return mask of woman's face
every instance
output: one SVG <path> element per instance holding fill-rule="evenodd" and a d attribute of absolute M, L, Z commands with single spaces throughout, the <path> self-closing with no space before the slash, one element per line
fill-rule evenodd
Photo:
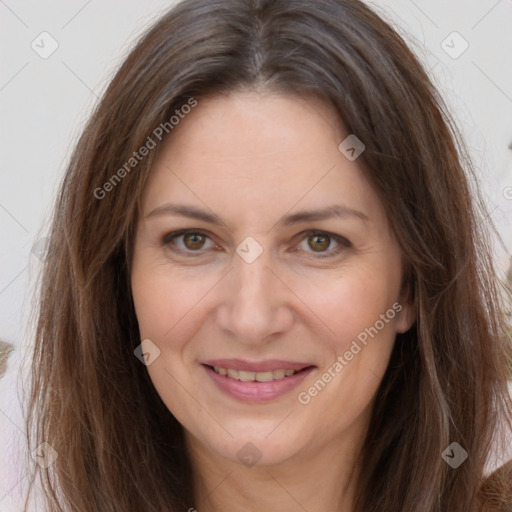
<path fill-rule="evenodd" d="M 163 143 L 146 187 L 136 236 L 132 274 L 133 297 L 141 334 L 144 350 L 149 353 L 147 370 L 160 397 L 186 430 L 187 438 L 211 454 L 247 464 L 271 464 L 317 453 L 339 441 L 360 439 L 367 425 L 372 401 L 386 369 L 396 334 L 409 328 L 412 320 L 411 305 L 401 302 L 401 256 L 378 197 L 364 177 L 355 153 L 337 148 L 348 135 L 328 105 L 313 97 L 238 92 L 199 100 L 197 106 L 173 129 L 172 136 Z"/>

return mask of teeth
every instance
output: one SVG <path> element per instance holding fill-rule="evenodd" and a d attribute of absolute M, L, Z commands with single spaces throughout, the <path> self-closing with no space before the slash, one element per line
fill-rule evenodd
<path fill-rule="evenodd" d="M 214 366 L 213 368 L 216 373 L 234 379 L 246 382 L 251 382 L 255 381 L 260 382 L 267 382 L 290 376 L 298 372 L 300 370 L 288 370 L 280 369 L 272 371 L 262 372 L 246 371 L 242 370 L 230 369 Z"/>
<path fill-rule="evenodd" d="M 259 382 L 265 382 L 272 381 L 273 379 L 273 372 L 271 371 L 267 372 L 257 372 L 255 376 L 256 380 Z"/>
<path fill-rule="evenodd" d="M 275 370 L 273 373 L 273 378 L 278 379 L 284 378 L 286 374 L 286 370 Z M 290 374 L 291 376 L 294 372 L 294 370 L 290 370 L 290 372 L 293 372 Z"/>
<path fill-rule="evenodd" d="M 234 369 L 227 369 L 227 373 L 228 377 L 235 379 L 239 379 L 239 371 Z"/>
<path fill-rule="evenodd" d="M 217 367 L 219 366 L 215 366 L 213 367 L 215 372 L 225 376 L 226 374 L 227 376 L 227 370 L 225 368 Z"/>
<path fill-rule="evenodd" d="M 248 371 L 239 371 L 239 380 L 247 382 L 255 380 L 256 372 Z"/>

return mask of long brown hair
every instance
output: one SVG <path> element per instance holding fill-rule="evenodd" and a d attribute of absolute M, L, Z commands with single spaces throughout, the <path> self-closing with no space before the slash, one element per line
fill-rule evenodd
<path fill-rule="evenodd" d="M 512 358 L 512 350 L 503 319 L 504 304 L 493 266 L 489 230 L 484 223 L 486 212 L 475 185 L 475 174 L 444 105 L 421 65 L 396 32 L 359 0 L 186 0 L 175 6 L 150 29 L 126 58 L 97 106 L 74 151 L 57 199 L 50 237 L 52 256 L 47 260 L 42 279 L 28 426 L 31 448 L 46 440 L 60 455 L 48 469 L 38 469 L 51 512 L 65 510 L 80 512 L 188 510 L 193 502 L 192 473 L 181 426 L 164 405 L 133 350 L 141 343 L 130 290 L 130 270 L 134 230 L 144 186 L 158 149 L 126 168 L 126 164 L 162 123 L 172 138 L 171 116 L 184 105 L 210 95 L 243 88 L 259 88 L 291 94 L 313 93 L 331 104 L 350 133 L 354 133 L 367 147 L 361 157 L 368 178 L 380 197 L 402 250 L 407 289 L 416 306 L 417 322 L 408 332 L 397 336 L 389 367 L 380 386 L 361 459 L 364 468 L 357 489 L 357 512 L 419 512 L 473 511 L 484 509 L 484 467 L 500 424 L 511 429 L 511 400 L 507 388 Z M 468 453 L 468 460 L 453 470 L 440 455 L 454 441 Z"/>

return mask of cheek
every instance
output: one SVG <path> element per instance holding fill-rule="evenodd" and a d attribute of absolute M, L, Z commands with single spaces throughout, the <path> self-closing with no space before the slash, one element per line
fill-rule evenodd
<path fill-rule="evenodd" d="M 322 364 L 316 377 L 298 390 L 297 399 L 305 415 L 314 423 L 320 417 L 324 436 L 336 435 L 348 428 L 358 418 L 370 413 L 370 407 L 387 368 L 395 339 L 395 321 L 400 305 L 392 300 L 395 298 L 384 283 L 380 283 L 380 288 L 374 280 L 363 284 L 360 280 L 347 279 L 339 281 L 343 286 L 338 290 L 333 290 L 323 297 L 322 317 L 327 319 L 329 326 L 337 335 L 326 337 L 317 336 L 316 341 L 319 352 L 323 354 Z"/>
<path fill-rule="evenodd" d="M 149 338 L 159 347 L 163 354 L 179 354 L 179 358 L 168 358 L 166 365 L 176 363 L 190 353 L 190 360 L 193 356 L 191 348 L 193 344 L 194 335 L 207 315 L 206 309 L 208 302 L 208 298 L 220 277 L 213 273 L 202 272 L 172 268 L 167 264 L 159 262 L 154 264 L 150 257 L 141 257 L 135 258 L 132 273 L 132 291 L 134 303 L 141 339 Z"/>
<path fill-rule="evenodd" d="M 206 314 L 201 308 L 202 304 L 201 299 L 212 286 L 204 279 L 180 276 L 179 272 L 171 271 L 167 265 L 153 264 L 150 258 L 134 258 L 132 273 L 132 292 L 141 340 L 150 339 L 160 350 L 158 357 L 146 368 L 155 388 L 167 407 L 182 424 L 186 424 L 190 417 L 199 417 L 205 412 L 194 400 L 190 400 L 187 390 L 193 388 L 190 383 L 189 368 L 194 359 L 194 353 L 191 342 L 200 324 L 200 316 Z"/>
<path fill-rule="evenodd" d="M 394 329 L 397 310 L 392 307 L 399 297 L 399 283 L 397 278 L 385 268 L 375 265 L 371 267 L 359 267 L 346 268 L 336 276 L 322 277 L 316 280 L 314 287 L 309 280 L 298 283 L 294 289 L 309 309 L 314 314 L 321 320 L 322 330 L 322 339 L 330 345 L 332 349 L 339 353 L 349 349 L 351 342 L 359 336 L 363 339 L 368 330 L 376 327 L 383 338 L 394 338 Z"/>
<path fill-rule="evenodd" d="M 302 388 L 299 403 L 307 405 L 308 412 L 322 414 L 330 423 L 333 430 L 345 428 L 352 419 L 359 416 L 370 403 L 386 371 L 395 340 L 395 324 L 401 306 L 397 301 L 399 294 L 399 275 L 388 263 L 348 268 L 334 279 L 326 279 L 322 284 L 319 280 L 314 289 L 309 286 L 301 291 L 304 295 L 308 294 L 308 305 L 312 311 L 318 312 L 324 326 L 323 336 L 317 330 L 314 337 L 318 351 L 322 356 L 320 370 L 315 381 Z"/>
<path fill-rule="evenodd" d="M 335 284 L 324 287 L 324 294 L 313 307 L 318 308 L 329 327 L 335 334 L 321 340 L 330 355 L 325 361 L 317 380 L 309 388 L 303 389 L 299 400 L 300 404 L 310 404 L 305 407 L 323 416 L 326 423 L 331 425 L 333 431 L 345 428 L 351 420 L 359 416 L 370 404 L 386 371 L 396 336 L 395 323 L 402 306 L 398 303 L 399 291 L 399 270 L 389 265 L 374 265 L 373 267 L 355 268 L 334 280 Z"/>

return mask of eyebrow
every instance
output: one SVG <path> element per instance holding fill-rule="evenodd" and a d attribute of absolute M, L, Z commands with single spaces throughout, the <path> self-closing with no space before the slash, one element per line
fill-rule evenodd
<path fill-rule="evenodd" d="M 311 210 L 305 210 L 284 216 L 276 223 L 285 226 L 293 225 L 305 222 L 326 220 L 333 217 L 344 218 L 350 217 L 367 222 L 369 219 L 367 215 L 360 211 L 341 205 L 333 205 L 321 209 Z M 224 226 L 226 225 L 219 216 L 212 212 L 198 208 L 194 206 L 166 203 L 156 208 L 146 215 L 146 218 L 167 215 L 179 216 L 203 221 L 218 226 Z"/>

